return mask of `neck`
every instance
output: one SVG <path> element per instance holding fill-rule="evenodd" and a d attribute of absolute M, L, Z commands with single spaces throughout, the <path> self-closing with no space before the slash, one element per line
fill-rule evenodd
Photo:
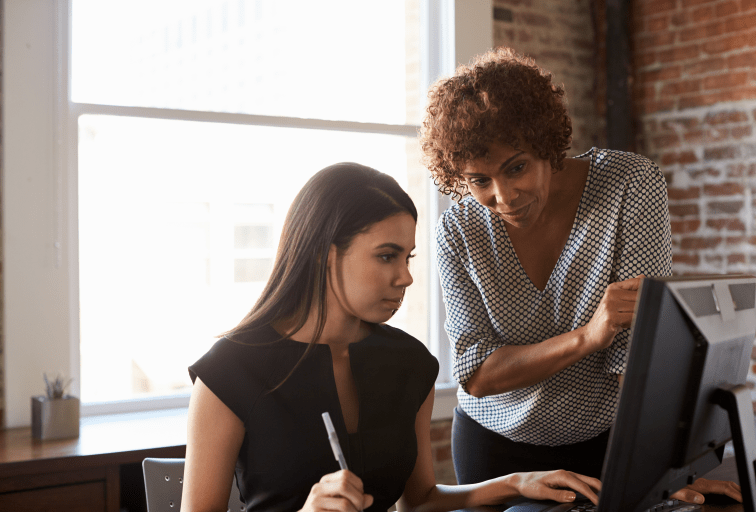
<path fill-rule="evenodd" d="M 341 346 L 345 347 L 351 343 L 359 341 L 367 336 L 373 330 L 370 325 L 352 316 L 348 316 L 334 311 L 326 311 L 326 321 L 322 332 L 317 342 L 319 344 L 327 344 L 333 348 Z M 306 343 L 310 343 L 316 334 L 318 325 L 317 308 L 313 308 L 309 314 L 307 320 L 301 329 L 293 332 L 294 323 L 290 321 L 284 321 L 276 323 L 272 326 L 280 333 L 295 341 Z"/>

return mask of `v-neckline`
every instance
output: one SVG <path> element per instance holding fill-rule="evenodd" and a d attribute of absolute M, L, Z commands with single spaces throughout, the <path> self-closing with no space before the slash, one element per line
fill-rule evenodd
<path fill-rule="evenodd" d="M 503 220 L 488 212 L 489 217 L 492 217 L 492 221 L 502 223 L 500 227 L 504 234 L 504 239 L 508 247 L 511 251 L 518 266 L 520 272 L 524 277 L 530 287 L 539 295 L 545 293 L 548 289 L 554 277 L 561 265 L 566 253 L 573 242 L 578 222 L 583 212 L 588 191 L 591 184 L 594 167 L 595 147 L 590 150 L 574 158 L 579 159 L 587 154 L 589 166 L 585 182 L 574 218 L 566 241 L 554 266 L 551 271 L 543 289 L 539 289 L 535 284 L 525 269 L 515 249 Z"/>
<path fill-rule="evenodd" d="M 344 413 L 339 396 L 333 364 L 333 352 L 330 345 L 326 343 L 318 343 L 312 348 L 317 351 L 319 347 L 324 347 L 327 352 L 329 365 L 328 365 L 331 382 L 331 387 L 333 391 L 338 411 L 338 418 L 333 418 L 333 413 L 331 413 L 332 419 L 338 421 L 344 431 L 350 438 L 360 433 L 362 425 L 362 404 L 360 388 L 358 380 L 355 375 L 353 365 L 354 346 L 363 342 L 373 337 L 376 334 L 374 330 L 360 340 L 349 344 L 348 346 L 349 356 L 349 370 L 354 381 L 357 401 L 357 412 L 358 416 L 357 423 L 357 430 L 353 432 L 349 432 L 346 422 Z M 295 340 L 288 337 L 282 339 L 299 346 L 306 350 L 310 343 Z M 269 327 L 275 331 L 270 325 Z"/>

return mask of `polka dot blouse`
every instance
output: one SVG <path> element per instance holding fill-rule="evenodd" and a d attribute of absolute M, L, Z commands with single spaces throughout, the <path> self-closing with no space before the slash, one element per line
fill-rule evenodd
<path fill-rule="evenodd" d="M 445 327 L 453 346 L 453 374 L 461 385 L 458 394 L 459 403 L 466 413 L 483 426 L 514 441 L 551 446 L 570 444 L 593 438 L 609 428 L 615 415 L 619 390 L 616 375 L 625 371 L 629 330 L 620 331 L 609 348 L 594 353 L 536 385 L 498 395 L 476 398 L 466 393 L 465 384 L 490 353 L 502 346 L 534 344 L 585 325 L 591 318 L 609 284 L 643 274 L 650 277 L 671 275 L 671 238 L 665 179 L 657 166 L 645 157 L 629 153 L 594 148 L 576 158 L 591 160 L 587 181 L 568 240 L 543 291 L 535 287 L 520 264 L 507 235 L 504 222 L 469 196 L 443 213 L 436 228 L 438 262 L 446 313 Z"/>

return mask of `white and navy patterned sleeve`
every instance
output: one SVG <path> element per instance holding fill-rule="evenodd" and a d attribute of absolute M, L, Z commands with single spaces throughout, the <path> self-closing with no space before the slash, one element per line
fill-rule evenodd
<path fill-rule="evenodd" d="M 612 281 L 621 281 L 641 275 L 649 277 L 671 276 L 672 268 L 671 245 L 671 234 L 667 192 L 665 178 L 656 164 L 642 156 L 634 155 L 625 161 L 628 166 L 622 197 L 622 203 L 617 230 Z M 607 353 L 605 370 L 610 373 L 624 373 L 626 367 L 629 338 L 629 329 L 625 329 L 618 334 Z"/>
<path fill-rule="evenodd" d="M 436 229 L 437 259 L 446 314 L 445 329 L 452 345 L 453 361 L 453 376 L 463 388 L 475 372 L 489 355 L 502 345 L 502 341 L 496 334 L 491 324 L 490 319 L 479 290 L 470 275 L 465 264 L 468 249 L 462 238 L 461 231 L 447 211 L 440 218 Z"/>

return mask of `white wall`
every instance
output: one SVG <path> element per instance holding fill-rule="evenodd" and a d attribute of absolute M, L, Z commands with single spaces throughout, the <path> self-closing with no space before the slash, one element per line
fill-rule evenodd
<path fill-rule="evenodd" d="M 77 356 L 71 349 L 72 312 L 69 308 L 70 254 L 68 231 L 69 220 L 64 205 L 64 197 L 68 193 L 57 141 L 61 140 L 56 126 L 57 112 L 55 103 L 57 70 L 54 52 L 57 35 L 54 2 L 47 0 L 17 0 L 4 2 L 3 53 L 3 181 L 2 185 L 3 229 L 4 354 L 5 363 L 4 376 L 6 427 L 15 427 L 30 424 L 30 396 L 44 394 L 43 373 L 70 375 Z"/>
<path fill-rule="evenodd" d="M 76 149 L 64 143 L 77 127 L 70 125 L 65 110 L 67 98 L 67 41 L 59 23 L 66 21 L 67 0 L 5 0 L 4 5 L 2 90 L 3 178 L 2 189 L 3 229 L 4 379 L 6 428 L 30 425 L 30 397 L 44 393 L 43 373 L 77 376 L 79 363 L 78 330 L 76 179 L 67 172 L 75 166 Z M 492 0 L 428 0 L 428 8 L 440 10 L 447 14 L 444 29 L 452 31 L 452 40 L 456 41 L 453 56 L 447 48 L 438 72 L 450 74 L 456 65 L 489 48 L 493 40 Z M 455 399 L 452 388 L 446 392 L 448 400 L 437 400 L 438 415 L 447 416 Z M 78 384 L 76 380 L 69 391 L 78 396 Z"/>

